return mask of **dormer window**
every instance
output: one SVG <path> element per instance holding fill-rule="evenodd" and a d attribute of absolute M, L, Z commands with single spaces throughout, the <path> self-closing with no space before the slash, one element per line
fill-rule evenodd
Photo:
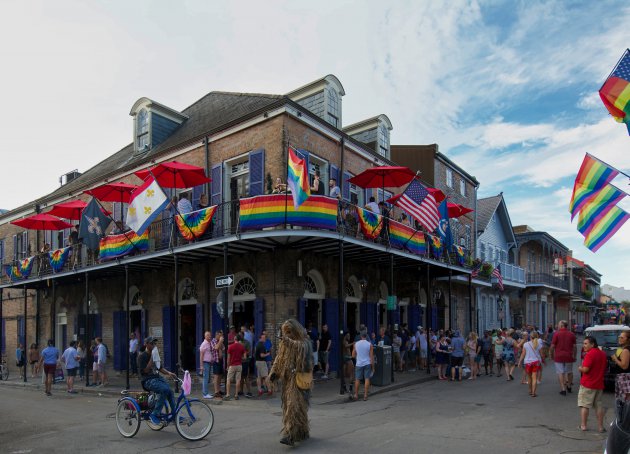
<path fill-rule="evenodd" d="M 136 130 L 137 138 L 136 142 L 138 151 L 142 151 L 146 150 L 150 147 L 149 124 L 149 115 L 147 109 L 141 109 L 137 116 L 137 121 Z"/>
<path fill-rule="evenodd" d="M 336 90 L 331 88 L 332 89 L 328 89 L 328 93 L 327 114 L 329 123 L 336 127 L 340 127 L 340 121 L 341 111 L 340 106 L 339 97 Z"/>
<path fill-rule="evenodd" d="M 390 142 L 389 139 L 389 131 L 385 125 L 381 124 L 379 127 L 378 140 L 378 153 L 382 156 L 389 159 Z"/>

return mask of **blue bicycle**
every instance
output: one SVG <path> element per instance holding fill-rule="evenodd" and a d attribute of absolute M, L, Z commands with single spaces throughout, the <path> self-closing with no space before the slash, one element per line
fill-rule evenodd
<path fill-rule="evenodd" d="M 138 433 L 141 421 L 144 420 L 152 430 L 161 430 L 173 421 L 178 433 L 184 438 L 190 441 L 200 440 L 207 436 L 213 428 L 214 416 L 209 406 L 197 399 L 190 399 L 185 394 L 182 385 L 183 381 L 177 378 L 181 389 L 175 408 L 168 412 L 168 402 L 165 403 L 164 411 L 158 415 L 161 424 L 156 425 L 152 423 L 149 417 L 154 407 L 157 397 L 154 392 L 123 391 L 117 405 L 116 418 L 117 427 L 122 436 L 130 438 Z"/>

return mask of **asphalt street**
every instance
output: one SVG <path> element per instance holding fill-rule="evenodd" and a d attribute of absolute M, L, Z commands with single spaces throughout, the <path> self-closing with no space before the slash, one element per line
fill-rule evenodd
<path fill-rule="evenodd" d="M 445 382 L 436 380 L 373 396 L 366 402 L 343 402 L 338 399 L 313 405 L 309 413 L 311 421 L 311 438 L 296 448 L 299 452 L 424 453 L 602 453 L 606 435 L 596 433 L 594 414 L 589 419 L 589 432 L 578 431 L 577 387 L 566 397 L 559 395 L 555 377 L 545 376 L 537 398 L 530 398 L 517 370 L 515 381 L 507 382 L 504 377 L 481 376 L 477 381 Z M 207 438 L 199 442 L 186 442 L 171 425 L 160 432 L 153 432 L 143 423 L 138 434 L 132 439 L 125 439 L 119 434 L 113 417 L 117 401 L 115 397 L 93 394 L 67 395 L 58 387 L 52 397 L 46 397 L 40 389 L 0 386 L 0 452 L 13 454 L 49 452 L 131 453 L 150 451 L 160 453 L 193 450 L 227 453 L 268 453 L 289 452 L 291 448 L 280 445 L 281 411 L 279 398 L 245 399 L 211 405 L 215 415 L 214 429 Z M 613 395 L 607 392 L 604 403 L 612 409 Z M 613 414 L 611 409 L 605 419 L 610 422 Z"/>

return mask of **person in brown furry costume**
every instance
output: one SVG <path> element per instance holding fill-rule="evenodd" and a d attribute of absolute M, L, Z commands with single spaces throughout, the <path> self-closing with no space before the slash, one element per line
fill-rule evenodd
<path fill-rule="evenodd" d="M 303 326 L 296 319 L 288 319 L 281 327 L 281 339 L 279 343 L 277 354 L 270 372 L 270 380 L 273 384 L 279 379 L 282 383 L 282 392 L 281 396 L 283 415 L 283 427 L 282 431 L 283 437 L 279 442 L 292 446 L 296 443 L 309 438 L 309 432 L 308 409 L 311 391 L 300 389 L 296 382 L 296 373 L 301 372 L 312 374 L 313 367 L 312 360 L 312 345 Z"/>

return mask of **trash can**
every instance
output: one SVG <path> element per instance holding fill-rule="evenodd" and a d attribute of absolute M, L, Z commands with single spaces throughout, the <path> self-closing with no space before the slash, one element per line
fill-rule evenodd
<path fill-rule="evenodd" d="M 384 386 L 391 384 L 392 354 L 392 350 L 391 346 L 375 346 L 374 351 L 376 364 L 374 373 L 371 379 L 371 385 Z"/>

